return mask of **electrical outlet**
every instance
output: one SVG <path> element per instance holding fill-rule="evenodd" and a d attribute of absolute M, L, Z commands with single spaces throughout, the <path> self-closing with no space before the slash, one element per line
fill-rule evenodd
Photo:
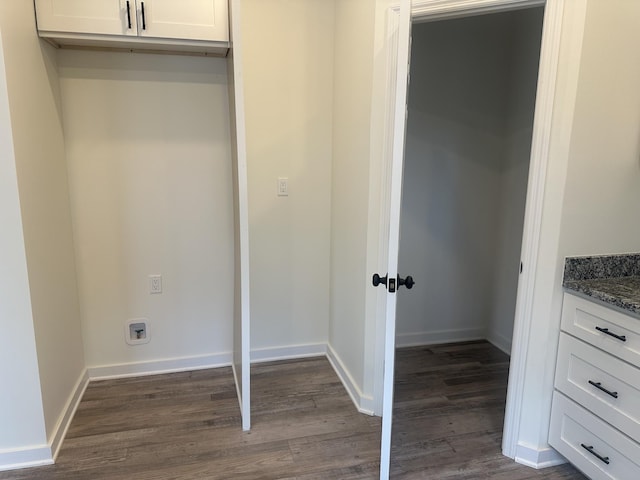
<path fill-rule="evenodd" d="M 152 294 L 161 294 L 162 292 L 162 276 L 160 275 L 149 275 L 149 293 Z"/>

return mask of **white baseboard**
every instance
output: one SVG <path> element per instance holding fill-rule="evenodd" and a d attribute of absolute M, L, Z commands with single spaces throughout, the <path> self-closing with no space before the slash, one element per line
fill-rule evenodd
<path fill-rule="evenodd" d="M 188 357 L 122 364 L 93 367 L 88 367 L 88 376 L 90 380 L 101 380 L 170 373 L 211 368 L 226 367 L 232 365 L 232 353 L 213 354 L 202 356 Z M 321 343 L 317 344 L 310 344 L 267 348 L 252 350 L 251 355 L 251 363 L 255 363 L 320 356 L 326 355 L 326 344 Z"/>
<path fill-rule="evenodd" d="M 356 383 L 346 368 L 343 362 L 331 346 L 332 345 L 327 345 L 327 357 L 350 397 L 352 401 L 360 413 L 362 413 L 373 416 L 374 412 L 373 398 L 370 396 L 366 396 L 361 392 Z"/>
<path fill-rule="evenodd" d="M 327 343 L 319 343 L 317 344 L 309 344 L 289 346 L 279 347 L 274 347 L 255 349 L 251 351 L 251 363 L 260 363 L 264 362 L 284 360 L 300 358 L 306 358 L 324 356 L 327 354 Z"/>
<path fill-rule="evenodd" d="M 457 342 L 478 340 L 485 339 L 487 333 L 484 328 L 468 328 L 466 329 L 455 329 L 434 331 L 406 333 L 396 335 L 396 347 L 398 348 L 449 343 Z"/>
<path fill-rule="evenodd" d="M 11 470 L 48 465 L 54 464 L 54 462 L 50 445 L 38 445 L 36 446 L 12 450 L 0 450 L 0 471 Z"/>
<path fill-rule="evenodd" d="M 516 455 L 514 460 L 518 463 L 537 469 L 545 468 L 560 465 L 568 462 L 567 460 L 551 447 L 539 449 L 519 443 L 516 449 Z"/>
<path fill-rule="evenodd" d="M 501 334 L 496 332 L 489 332 L 489 333 L 486 339 L 493 345 L 505 353 L 510 356 L 512 347 L 512 342 L 511 338 L 508 338 Z"/>
<path fill-rule="evenodd" d="M 228 353 L 215 354 L 200 356 L 178 358 L 161 360 L 94 367 L 88 367 L 88 375 L 91 380 L 100 380 L 152 375 L 222 367 L 230 366 L 232 362 L 232 355 L 229 351 Z"/>
<path fill-rule="evenodd" d="M 51 446 L 52 457 L 54 461 L 57 457 L 72 420 L 84 393 L 89 383 L 89 376 L 86 368 L 81 374 L 66 404 L 63 412 L 50 438 L 49 443 Z"/>
<path fill-rule="evenodd" d="M 58 454 L 71 422 L 86 388 L 89 382 L 89 378 L 86 370 L 84 370 L 79 377 L 69 397 L 57 423 L 49 439 L 48 445 L 5 451 L 0 451 L 0 471 L 27 468 L 53 464 Z"/>

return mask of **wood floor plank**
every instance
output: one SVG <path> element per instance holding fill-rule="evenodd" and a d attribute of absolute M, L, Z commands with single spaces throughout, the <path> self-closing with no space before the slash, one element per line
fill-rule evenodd
<path fill-rule="evenodd" d="M 393 425 L 391 478 L 404 480 L 423 479 L 468 479 L 499 478 L 519 480 L 543 478 L 552 479 L 585 479 L 583 475 L 569 465 L 541 470 L 534 470 L 517 464 L 501 454 L 501 446 L 509 362 L 509 357 L 486 341 L 398 349 L 396 353 L 396 384 Z"/>
<path fill-rule="evenodd" d="M 291 361 L 266 363 L 252 366 L 252 431 L 243 432 L 231 369 L 227 368 L 94 382 L 89 385 L 71 425 L 56 465 L 10 472 L 0 472 L 0 480 L 230 480 L 351 480 L 378 479 L 381 418 L 359 414 L 325 357 Z M 509 358 L 486 342 L 465 343 L 399 350 L 393 441 L 392 479 L 450 479 L 559 480 L 584 479 L 571 466 L 562 466 L 538 471 L 522 466 L 501 455 L 500 446 Z"/>

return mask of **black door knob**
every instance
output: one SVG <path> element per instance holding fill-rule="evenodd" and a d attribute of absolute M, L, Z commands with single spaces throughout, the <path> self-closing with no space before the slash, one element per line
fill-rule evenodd
<path fill-rule="evenodd" d="M 404 286 L 408 289 L 412 289 L 412 288 L 415 284 L 414 280 L 413 280 L 412 276 L 408 276 L 404 279 L 402 279 L 398 274 L 398 285 L 400 286 Z"/>
<path fill-rule="evenodd" d="M 387 276 L 381 277 L 377 273 L 373 275 L 373 279 L 372 281 L 374 286 L 376 287 L 382 284 L 386 287 L 387 285 Z"/>

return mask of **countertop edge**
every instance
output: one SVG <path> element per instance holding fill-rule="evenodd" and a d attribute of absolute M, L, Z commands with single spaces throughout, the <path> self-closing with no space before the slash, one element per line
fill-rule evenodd
<path fill-rule="evenodd" d="M 600 304 L 606 307 L 613 308 L 618 311 L 625 314 L 640 318 L 640 307 L 634 303 L 627 301 L 623 298 L 600 291 L 592 289 L 579 282 L 581 281 L 566 281 L 562 283 L 564 292 L 577 295 L 583 298 Z"/>

